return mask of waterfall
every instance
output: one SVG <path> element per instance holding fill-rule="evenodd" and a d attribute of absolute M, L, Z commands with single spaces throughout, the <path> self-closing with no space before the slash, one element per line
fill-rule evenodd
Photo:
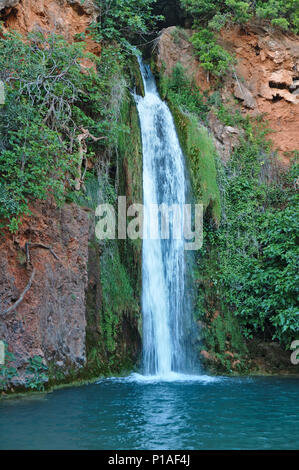
<path fill-rule="evenodd" d="M 190 293 L 186 292 L 186 255 L 183 236 L 174 236 L 175 231 L 182 235 L 183 229 L 183 210 L 180 219 L 176 222 L 169 216 L 170 237 L 162 239 L 151 236 L 152 206 L 164 204 L 168 207 L 175 205 L 182 210 L 187 198 L 187 183 L 184 158 L 177 135 L 172 115 L 166 103 L 161 100 L 157 90 L 155 80 L 148 66 L 144 65 L 140 59 L 140 67 L 144 83 L 145 97 L 135 96 L 140 121 L 143 151 L 143 192 L 144 218 L 142 264 L 143 287 L 142 291 L 143 329 L 143 373 L 147 376 L 160 376 L 165 377 L 175 373 L 191 372 L 190 333 L 194 327 L 192 320 L 192 310 L 190 306 Z M 160 235 L 162 223 L 160 219 L 158 230 Z"/>

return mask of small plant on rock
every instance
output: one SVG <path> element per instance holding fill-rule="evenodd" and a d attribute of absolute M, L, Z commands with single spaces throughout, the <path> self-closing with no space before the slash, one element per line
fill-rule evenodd
<path fill-rule="evenodd" d="M 27 376 L 26 383 L 26 388 L 31 388 L 29 389 L 40 391 L 44 391 L 45 384 L 48 380 L 48 377 L 46 373 L 44 373 L 48 371 L 48 367 L 43 363 L 43 358 L 37 355 L 29 359 L 29 364 L 26 370 L 30 375 Z"/>
<path fill-rule="evenodd" d="M 8 352 L 8 347 L 6 343 L 4 343 L 5 349 L 5 360 L 3 365 L 0 365 L 0 390 L 6 390 L 10 388 L 10 384 L 12 379 L 18 375 L 17 369 L 12 365 L 15 360 L 15 357 L 13 353 Z"/>

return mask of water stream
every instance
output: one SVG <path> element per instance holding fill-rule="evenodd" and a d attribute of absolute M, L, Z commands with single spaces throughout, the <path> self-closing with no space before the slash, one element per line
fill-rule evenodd
<path fill-rule="evenodd" d="M 180 146 L 172 116 L 166 103 L 162 101 L 157 90 L 155 80 L 149 68 L 140 61 L 140 67 L 144 83 L 145 97 L 135 96 L 140 120 L 143 149 L 144 240 L 143 241 L 143 290 L 142 299 L 143 321 L 143 371 L 145 375 L 155 375 L 166 378 L 173 374 L 189 372 L 192 370 L 192 352 L 190 346 L 190 334 L 192 323 L 191 304 L 186 295 L 186 256 L 184 248 L 183 225 L 184 206 L 186 203 L 187 187 L 184 156 Z M 167 220 L 170 230 L 163 240 L 162 223 L 160 219 L 158 235 L 155 240 L 151 232 L 153 228 L 152 207 L 163 204 L 168 208 L 175 206 L 179 209 L 180 219 L 172 218 L 172 212 Z"/>

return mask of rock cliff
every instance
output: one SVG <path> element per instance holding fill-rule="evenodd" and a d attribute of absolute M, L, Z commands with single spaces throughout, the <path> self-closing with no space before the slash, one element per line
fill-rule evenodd
<path fill-rule="evenodd" d="M 22 373 L 29 357 L 41 356 L 47 364 L 54 363 L 67 373 L 70 368 L 81 368 L 85 363 L 86 358 L 85 335 L 86 322 L 85 313 L 85 291 L 87 286 L 88 234 L 88 213 L 73 204 L 59 209 L 49 201 L 37 203 L 32 208 L 32 214 L 25 219 L 19 231 L 14 235 L 7 233 L 0 239 L 0 295 L 2 312 L 8 310 L 21 296 L 28 283 L 31 274 L 35 269 L 35 275 L 31 286 L 16 309 L 1 315 L 0 336 L 6 342 L 16 358 L 15 367 Z"/>
<path fill-rule="evenodd" d="M 73 38 L 75 34 L 79 34 L 85 31 L 88 26 L 96 19 L 97 13 L 97 8 L 92 0 L 86 0 L 84 3 L 79 0 L 0 0 L 0 6 L 1 14 L 4 21 L 4 27 L 20 31 L 22 33 L 27 33 L 33 31 L 47 32 L 54 31 L 58 34 L 62 34 L 69 40 Z"/>
<path fill-rule="evenodd" d="M 119 282 L 117 269 L 109 261 L 111 254 L 108 249 L 102 259 L 103 249 L 95 239 L 94 217 L 89 209 L 73 204 L 66 204 L 59 209 L 53 200 L 31 203 L 31 214 L 25 217 L 17 232 L 12 234 L 5 230 L 1 231 L 0 246 L 0 339 L 7 343 L 9 352 L 15 355 L 13 365 L 19 373 L 12 383 L 23 386 L 29 359 L 39 355 L 48 367 L 50 382 L 55 383 L 109 372 L 113 355 L 114 370 L 119 369 L 138 357 L 140 342 L 138 327 L 139 316 L 140 258 L 134 247 L 117 246 L 113 248 L 119 259 L 119 268 L 125 273 L 134 266 L 132 281 L 136 291 L 136 297 L 122 309 L 122 305 L 116 303 L 118 311 L 111 313 L 104 301 L 102 285 L 106 282 L 106 298 L 107 283 Z M 72 41 L 75 35 L 83 32 L 96 19 L 97 9 L 92 0 L 83 1 L 77 0 L 0 0 L 0 13 L 5 29 L 12 29 L 24 34 L 32 31 L 55 32 Z M 126 143 L 123 151 L 118 157 L 120 161 L 120 183 L 125 193 L 133 192 L 130 186 L 136 170 L 140 176 L 141 157 L 138 121 L 130 100 L 127 100 L 127 113 L 134 113 L 134 149 Z M 99 56 L 101 49 L 100 45 L 87 38 L 87 48 Z M 100 168 L 103 155 L 97 155 L 94 165 Z M 128 168 L 130 158 L 136 158 L 133 167 Z M 123 125 L 133 125 L 129 123 L 130 118 L 126 115 Z M 115 331 L 110 332 L 112 320 Z M 110 350 L 105 346 L 108 341 Z M 86 66 L 94 65 L 87 62 Z M 110 271 L 116 278 L 111 277 Z"/>
<path fill-rule="evenodd" d="M 252 25 L 245 31 L 237 27 L 222 32 L 218 42 L 237 58 L 234 70 L 227 77 L 221 93 L 224 102 L 232 103 L 237 100 L 243 113 L 252 115 L 263 114 L 273 132 L 271 136 L 273 147 L 279 150 L 283 163 L 287 165 L 290 160 L 285 152 L 295 151 L 298 147 L 299 107 L 299 42 L 298 37 L 279 34 L 272 34 L 264 28 Z M 192 46 L 188 40 L 191 31 L 180 32 L 176 33 L 176 27 L 171 27 L 164 30 L 161 35 L 158 46 L 157 64 L 159 68 L 165 67 L 165 72 L 169 74 L 176 63 L 180 62 L 202 91 L 214 91 L 215 82 L 209 79 L 192 52 Z M 210 126 L 215 136 L 216 146 L 226 161 L 236 141 L 237 130 L 225 128 L 211 115 Z"/>

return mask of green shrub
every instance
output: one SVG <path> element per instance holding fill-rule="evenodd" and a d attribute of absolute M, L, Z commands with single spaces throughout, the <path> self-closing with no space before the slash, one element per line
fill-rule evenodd
<path fill-rule="evenodd" d="M 4 363 L 2 366 L 0 363 L 0 390 L 6 390 L 9 388 L 11 381 L 13 378 L 18 376 L 18 374 L 17 370 L 13 365 L 14 362 L 16 358 L 15 358 L 14 354 L 9 352 L 7 347 L 7 343 L 4 343 L 5 352 L 4 356 Z"/>
<path fill-rule="evenodd" d="M 181 0 L 182 7 L 193 16 L 195 22 L 195 26 L 202 25 L 208 25 L 215 30 L 219 30 L 226 22 L 247 23 L 251 18 L 258 17 L 270 21 L 274 26 L 278 26 L 284 29 L 289 29 L 296 33 L 299 31 L 299 7 L 298 0 L 258 0 L 254 1 L 248 0 L 244 1 L 234 0 Z"/>
<path fill-rule="evenodd" d="M 96 151 L 113 144 L 117 141 L 117 118 L 119 111 L 119 98 L 125 85 L 124 79 L 120 79 L 123 65 L 117 47 L 103 49 L 100 59 L 93 55 L 84 52 L 84 43 L 69 44 L 62 37 L 52 35 L 45 39 L 41 34 L 30 35 L 25 42 L 17 33 L 7 33 L 0 40 L 0 78 L 5 84 L 6 98 L 5 105 L 0 107 L 0 202 L 0 218 L 3 226 L 7 226 L 12 230 L 16 230 L 23 214 L 29 212 L 30 201 L 37 199 L 47 199 L 51 193 L 58 203 L 63 203 L 67 192 L 74 190 L 74 180 L 78 177 L 79 145 L 77 138 L 83 127 L 96 137 L 105 136 L 104 140 L 95 143 L 91 138 L 87 142 L 87 159 L 93 159 Z M 83 68 L 82 59 L 90 59 L 95 67 Z"/>
<path fill-rule="evenodd" d="M 45 373 L 48 371 L 48 367 L 43 363 L 43 358 L 37 355 L 29 359 L 29 364 L 26 370 L 27 374 L 29 374 L 26 379 L 26 388 L 39 391 L 44 391 L 45 384 L 48 380 L 48 375 Z"/>
<path fill-rule="evenodd" d="M 299 256 L 298 243 L 298 197 L 294 188 L 294 182 L 298 176 L 298 165 L 294 165 L 288 174 L 275 175 L 269 144 L 265 138 L 265 129 L 258 124 L 254 125 L 244 121 L 245 136 L 227 164 L 217 175 L 222 194 L 223 218 L 218 230 L 207 223 L 205 225 L 204 250 L 215 250 L 217 254 L 217 264 L 211 276 L 211 281 L 217 288 L 217 294 L 223 303 L 225 309 L 234 313 L 238 320 L 243 336 L 249 339 L 256 335 L 269 340 L 275 339 L 287 348 L 299 333 L 298 298 L 298 262 Z M 200 264 L 209 263 L 209 257 L 202 252 Z"/>
<path fill-rule="evenodd" d="M 221 46 L 217 44 L 213 33 L 207 29 L 202 29 L 192 35 L 191 40 L 197 56 L 199 60 L 202 67 L 209 72 L 217 77 L 221 76 L 228 71 L 233 62 L 233 57 Z"/>
<path fill-rule="evenodd" d="M 92 25 L 90 29 L 99 42 L 106 41 L 110 43 L 116 41 L 121 44 L 125 51 L 132 51 L 132 47 L 130 43 L 137 37 L 139 42 L 144 41 L 143 36 L 153 29 L 156 22 L 164 18 L 158 15 L 154 15 L 152 11 L 155 0 L 95 0 L 99 9 L 98 22 Z"/>

